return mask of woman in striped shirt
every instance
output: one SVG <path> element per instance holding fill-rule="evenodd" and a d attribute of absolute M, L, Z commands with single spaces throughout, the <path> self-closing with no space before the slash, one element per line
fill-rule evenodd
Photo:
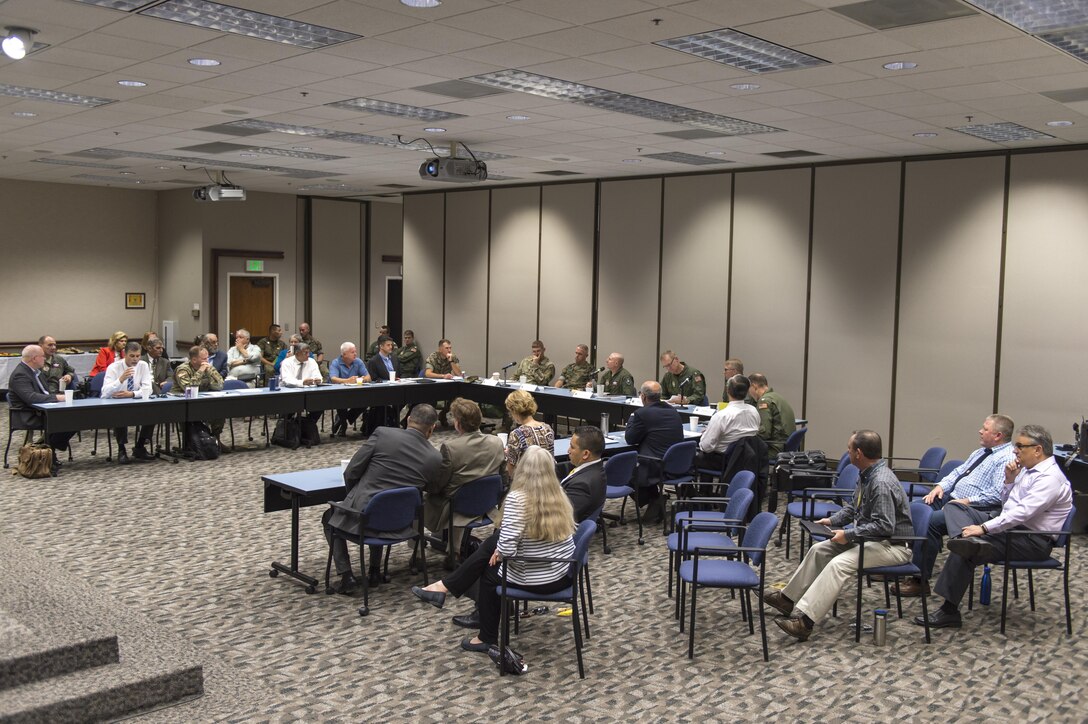
<path fill-rule="evenodd" d="M 425 588 L 413 587 L 412 592 L 421 599 L 441 608 L 447 593 L 460 597 L 478 581 L 477 605 L 480 615 L 479 634 L 462 640 L 461 647 L 469 651 L 487 652 L 490 645 L 498 643 L 498 628 L 500 616 L 500 598 L 495 588 L 502 583 L 501 560 L 513 556 L 569 558 L 574 554 L 573 534 L 576 527 L 571 504 L 557 480 L 553 456 L 543 448 L 535 446 L 525 451 L 518 464 L 511 489 L 505 500 L 502 526 L 449 576 Z M 568 563 L 515 561 L 508 561 L 508 581 L 512 586 L 540 593 L 554 593 L 571 585 Z"/>

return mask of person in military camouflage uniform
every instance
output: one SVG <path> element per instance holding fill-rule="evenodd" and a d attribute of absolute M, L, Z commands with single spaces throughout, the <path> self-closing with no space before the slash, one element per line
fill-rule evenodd
<path fill-rule="evenodd" d="M 215 368 L 209 362 L 208 350 L 203 346 L 192 346 L 189 351 L 187 362 L 181 364 L 174 372 L 174 383 L 169 394 L 183 396 L 188 387 L 196 387 L 202 392 L 223 390 L 223 378 Z M 212 434 L 218 439 L 223 429 L 225 421 L 224 419 L 208 421 Z"/>
<path fill-rule="evenodd" d="M 589 348 L 584 343 L 576 346 L 574 362 L 566 366 L 553 385 L 558 388 L 562 387 L 573 390 L 580 390 L 585 389 L 586 383 L 590 381 L 593 368 L 588 362 Z"/>
<path fill-rule="evenodd" d="M 383 336 L 390 336 L 390 329 L 387 323 L 379 326 L 379 331 L 377 339 L 369 345 L 364 361 L 365 364 L 372 358 L 379 353 L 380 347 L 380 341 Z M 393 348 L 396 349 L 395 343 Z"/>
<path fill-rule="evenodd" d="M 318 365 L 323 380 L 327 381 L 329 376 L 328 365 L 324 357 L 322 343 L 311 335 L 311 328 L 308 322 L 303 322 L 298 326 L 298 331 L 302 342 L 309 346 L 311 353 L 311 357 Z"/>
<path fill-rule="evenodd" d="M 57 344 L 54 338 L 49 336 L 42 336 L 38 342 L 45 354 L 45 362 L 38 375 L 42 384 L 49 394 L 60 394 L 60 381 L 64 381 L 66 389 L 73 389 L 78 381 L 78 376 L 71 364 L 63 357 L 56 354 Z"/>
<path fill-rule="evenodd" d="M 438 349 L 429 355 L 425 363 L 425 377 L 433 379 L 450 379 L 461 374 L 459 359 L 452 351 L 452 343 L 447 339 L 441 339 L 438 344 Z"/>
<path fill-rule="evenodd" d="M 706 383 L 705 378 L 699 370 L 682 362 L 676 353 L 667 349 L 660 357 L 660 362 L 666 371 L 660 381 L 663 392 L 662 398 L 673 404 L 685 404 L 701 405 L 706 395 Z"/>
<path fill-rule="evenodd" d="M 282 327 L 278 324 L 271 324 L 268 330 L 268 336 L 260 340 L 257 344 L 260 350 L 264 372 L 266 377 L 272 377 L 275 373 L 274 368 L 274 364 L 281 351 L 286 349 L 287 345 L 282 339 Z"/>
<path fill-rule="evenodd" d="M 543 342 L 539 340 L 534 340 L 531 345 L 532 354 L 519 362 L 514 372 L 514 378 L 519 379 L 523 374 L 526 378 L 527 383 L 545 386 L 550 385 L 555 375 L 555 366 L 545 355 L 545 348 Z"/>
<path fill-rule="evenodd" d="M 413 330 L 406 330 L 403 335 L 403 346 L 396 351 L 396 355 L 400 362 L 402 374 L 405 378 L 417 377 L 423 366 L 423 360 L 421 351 L 415 341 Z"/>
<path fill-rule="evenodd" d="M 767 444 L 770 459 L 774 459 L 783 449 L 784 444 L 789 435 L 796 429 L 796 420 L 794 411 L 787 401 L 770 387 L 766 375 L 754 373 L 749 376 L 751 383 L 751 393 L 757 400 L 756 408 L 759 413 L 761 422 L 758 434 Z"/>
<path fill-rule="evenodd" d="M 598 379 L 599 384 L 604 386 L 604 394 L 616 396 L 634 397 L 636 393 L 632 375 L 624 367 L 624 358 L 619 352 L 613 352 L 608 357 L 605 363 L 607 369 Z"/>

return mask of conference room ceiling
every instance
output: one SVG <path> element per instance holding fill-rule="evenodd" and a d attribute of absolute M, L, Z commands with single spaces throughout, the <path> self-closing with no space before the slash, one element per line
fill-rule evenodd
<path fill-rule="evenodd" d="M 248 190 L 350 197 L 397 196 L 400 192 L 700 171 L 1088 143 L 1088 64 L 1048 42 L 1042 29 L 1030 34 L 961 0 L 446 0 L 437 8 L 417 9 L 395 0 L 231 0 L 228 5 L 338 31 L 332 43 L 316 49 L 217 30 L 159 17 L 203 0 L 0 0 L 0 27 L 35 28 L 35 50 L 19 61 L 0 56 L 0 178 L 165 190 L 205 184 L 217 170 Z M 689 36 L 710 33 L 770 46 L 770 54 L 811 66 L 755 72 L 683 52 Z M 401 147 L 395 135 L 407 141 L 423 138 L 444 153 L 454 140 L 488 156 L 489 182 L 468 185 L 421 181 L 417 167 L 431 154 L 423 142 Z M 192 66 L 197 57 L 219 60 L 218 66 Z M 984 125 L 979 137 L 958 129 Z M 884 68 L 893 63 L 917 64 L 898 71 Z M 1009 129 L 1028 138 L 1003 141 Z"/>

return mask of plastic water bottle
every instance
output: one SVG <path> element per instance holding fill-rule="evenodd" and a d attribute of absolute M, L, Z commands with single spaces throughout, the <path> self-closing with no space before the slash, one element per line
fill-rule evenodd
<path fill-rule="evenodd" d="M 991 594 L 991 574 L 989 565 L 984 565 L 984 569 L 982 575 L 980 587 L 979 600 L 980 604 L 987 606 L 990 604 Z"/>

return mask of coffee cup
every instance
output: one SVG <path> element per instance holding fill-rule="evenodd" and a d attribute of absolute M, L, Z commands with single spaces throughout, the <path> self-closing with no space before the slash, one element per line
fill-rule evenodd
<path fill-rule="evenodd" d="M 191 386 L 187 388 L 186 395 L 189 399 L 197 399 L 199 395 L 199 387 L 195 386 Z"/>
<path fill-rule="evenodd" d="M 394 371 L 390 371 L 389 374 L 389 381 L 392 382 L 396 382 L 397 380 L 397 373 Z"/>
<path fill-rule="evenodd" d="M 525 375 L 520 375 L 519 380 L 519 384 L 523 385 L 527 384 L 527 376 Z"/>
<path fill-rule="evenodd" d="M 699 416 L 690 416 L 689 421 L 689 427 L 691 431 L 696 432 L 698 431 L 699 423 Z"/>
<path fill-rule="evenodd" d="M 69 405 L 73 404 L 74 398 L 74 390 L 63 390 L 64 398 L 64 404 Z"/>

